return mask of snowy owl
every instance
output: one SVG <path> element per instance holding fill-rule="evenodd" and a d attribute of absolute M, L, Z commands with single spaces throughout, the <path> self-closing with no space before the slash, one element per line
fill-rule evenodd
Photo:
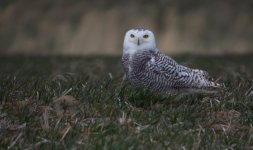
<path fill-rule="evenodd" d="M 166 93 L 170 94 L 179 92 L 188 93 L 194 92 L 195 93 L 205 93 L 216 92 L 224 86 L 222 84 L 216 83 L 209 80 L 208 72 L 202 70 L 196 69 L 191 69 L 187 67 L 183 66 L 179 64 L 174 60 L 172 58 L 161 53 L 157 47 L 154 35 L 151 31 L 143 29 L 132 29 L 127 31 L 125 35 L 123 46 L 122 64 L 127 79 L 133 86 L 151 90 L 160 93 Z"/>

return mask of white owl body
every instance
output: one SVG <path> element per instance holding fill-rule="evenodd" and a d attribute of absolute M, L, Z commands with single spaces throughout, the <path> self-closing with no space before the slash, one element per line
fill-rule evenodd
<path fill-rule="evenodd" d="M 212 82 L 208 80 L 208 74 L 204 71 L 196 69 L 191 69 L 178 64 L 171 58 L 159 52 L 159 51 L 156 47 L 155 39 L 153 34 L 151 31 L 140 29 L 136 29 L 134 30 L 130 30 L 126 33 L 124 41 L 123 53 L 122 60 L 123 67 L 127 78 L 130 82 L 134 86 L 152 90 L 157 92 L 164 93 L 198 91 L 214 91 L 222 87 L 220 84 Z"/>

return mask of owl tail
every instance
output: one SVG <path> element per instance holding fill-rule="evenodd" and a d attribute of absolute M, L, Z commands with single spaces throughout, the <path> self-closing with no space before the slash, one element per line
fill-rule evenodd
<path fill-rule="evenodd" d="M 209 94 L 221 92 L 220 91 L 225 88 L 224 84 L 217 83 L 210 81 L 205 85 L 200 86 L 202 87 L 197 86 L 199 87 L 195 87 L 187 89 L 181 90 L 181 92 L 192 93 L 204 93 L 208 94 L 209 92 Z"/>
<path fill-rule="evenodd" d="M 224 88 L 225 87 L 224 84 L 218 83 L 211 78 L 210 77 L 207 72 L 202 70 L 196 69 L 192 69 L 192 77 L 191 88 L 186 91 L 188 91 L 198 93 L 214 93 L 218 92 Z"/>
<path fill-rule="evenodd" d="M 203 87 L 204 89 L 217 90 L 221 90 L 226 87 L 225 86 L 223 83 L 217 83 L 212 81 L 208 81 L 207 83 L 208 84 Z"/>
<path fill-rule="evenodd" d="M 199 84 L 197 83 L 199 86 L 197 86 L 199 90 L 200 88 L 201 90 L 201 91 L 209 93 L 214 93 L 218 92 L 226 87 L 225 86 L 223 83 L 218 83 L 214 81 L 213 82 L 211 78 L 207 76 L 203 76 L 202 80 L 200 77 L 199 82 Z"/>

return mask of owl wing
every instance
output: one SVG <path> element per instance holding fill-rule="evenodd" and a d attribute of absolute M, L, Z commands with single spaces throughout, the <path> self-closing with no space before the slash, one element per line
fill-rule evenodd
<path fill-rule="evenodd" d="M 209 77 L 207 72 L 202 70 L 196 69 L 187 68 L 187 67 L 177 64 L 177 62 L 168 56 L 165 55 L 160 53 L 155 53 L 157 54 L 152 55 L 150 60 L 147 63 L 148 67 L 147 68 L 150 73 L 157 78 L 160 78 L 160 84 L 162 84 L 169 88 L 176 89 L 187 90 L 187 89 L 192 91 L 194 89 L 198 91 L 199 90 L 214 91 L 222 89 L 224 85 L 210 81 Z"/>
<path fill-rule="evenodd" d="M 187 85 L 187 83 L 190 79 L 192 70 L 191 69 L 184 66 L 180 65 L 174 60 L 168 56 L 165 55 L 160 53 L 156 53 L 156 54 L 151 57 L 151 58 L 147 63 L 149 72 L 151 72 L 155 75 L 159 75 L 160 77 L 165 78 L 167 82 L 170 82 L 171 86 L 176 88 L 179 87 L 186 86 L 184 87 L 189 87 L 189 85 Z"/>

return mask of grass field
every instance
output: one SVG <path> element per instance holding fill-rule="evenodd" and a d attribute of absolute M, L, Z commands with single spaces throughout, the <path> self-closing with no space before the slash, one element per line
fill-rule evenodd
<path fill-rule="evenodd" d="M 216 78 L 220 78 L 219 82 L 224 82 L 227 88 L 218 95 L 214 96 L 194 95 L 185 96 L 176 101 L 178 95 L 165 97 L 133 88 L 126 82 L 122 81 L 123 73 L 119 57 L 94 56 L 90 57 L 72 56 L 24 56 L 20 55 L 8 56 L 0 56 L 0 96 L 1 100 L 0 111 L 0 149 L 118 149 L 253 149 L 253 54 L 247 55 L 205 56 L 186 55 L 174 56 L 177 61 L 185 65 L 206 70 Z"/>

